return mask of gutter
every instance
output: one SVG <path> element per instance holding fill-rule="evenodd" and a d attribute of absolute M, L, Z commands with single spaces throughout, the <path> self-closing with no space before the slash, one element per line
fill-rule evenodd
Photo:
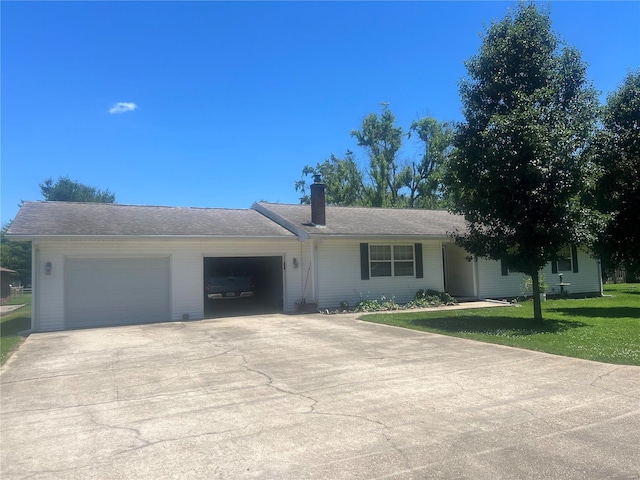
<path fill-rule="evenodd" d="M 308 237 L 312 239 L 332 238 L 345 239 L 379 239 L 383 240 L 396 239 L 418 239 L 441 240 L 450 240 L 449 236 L 435 234 L 431 235 L 427 234 L 352 234 L 334 234 L 312 233 L 308 233 Z"/>

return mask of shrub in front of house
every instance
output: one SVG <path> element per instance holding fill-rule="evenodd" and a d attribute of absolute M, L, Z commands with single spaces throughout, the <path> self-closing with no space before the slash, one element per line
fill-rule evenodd
<path fill-rule="evenodd" d="M 457 304 L 457 300 L 445 292 L 440 292 L 433 290 L 419 290 L 415 295 L 413 300 L 405 304 L 397 304 L 394 296 L 387 300 L 385 296 L 378 300 L 366 299 L 359 302 L 354 309 L 355 312 L 367 312 L 388 311 L 410 309 L 414 309 Z"/>

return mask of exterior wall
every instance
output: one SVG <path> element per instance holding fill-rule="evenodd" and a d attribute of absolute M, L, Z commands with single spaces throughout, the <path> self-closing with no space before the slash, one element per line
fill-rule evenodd
<path fill-rule="evenodd" d="M 459 247 L 452 243 L 445 244 L 446 260 L 447 288 L 448 293 L 453 296 L 468 297 L 475 297 L 474 284 L 474 266 L 473 262 L 467 260 L 468 253 L 463 248 Z"/>
<path fill-rule="evenodd" d="M 510 273 L 506 276 L 501 275 L 501 262 L 478 259 L 477 263 L 478 269 L 479 298 L 501 298 L 514 297 L 523 295 L 523 284 L 527 276 L 521 273 Z M 563 272 L 563 282 L 572 284 L 564 289 L 570 294 L 591 293 L 601 292 L 600 273 L 599 261 L 590 257 L 585 251 L 578 249 L 578 273 L 568 272 Z M 560 294 L 560 287 L 556 285 L 559 281 L 558 274 L 552 273 L 551 264 L 547 264 L 542 271 L 549 286 L 546 293 L 551 294 Z"/>
<path fill-rule="evenodd" d="M 294 239 L 233 240 L 215 239 L 154 239 L 150 240 L 102 240 L 86 241 L 42 240 L 35 242 L 33 276 L 35 312 L 32 327 L 34 331 L 51 331 L 65 329 L 64 278 L 65 257 L 116 258 L 155 256 L 170 256 L 171 279 L 170 320 L 181 320 L 185 314 L 191 319 L 202 319 L 204 315 L 203 257 L 230 256 L 282 256 L 286 264 L 284 275 L 284 312 L 295 312 L 295 303 L 301 296 L 300 268 L 294 270 L 293 259 L 300 257 L 300 243 Z M 45 267 L 51 261 L 51 274 L 46 276 Z"/>
<path fill-rule="evenodd" d="M 570 294 L 589 293 L 602 293 L 601 275 L 600 264 L 599 260 L 590 257 L 588 253 L 582 250 L 578 249 L 578 273 L 569 272 L 563 271 L 563 282 L 572 284 L 564 289 Z M 546 281 L 549 285 L 547 293 L 552 294 L 560 294 L 560 287 L 556 285 L 559 281 L 558 274 L 553 274 L 549 263 L 544 270 Z"/>
<path fill-rule="evenodd" d="M 284 312 L 295 312 L 297 303 L 304 299 L 307 303 L 317 302 L 320 308 L 336 308 L 343 300 L 353 305 L 364 299 L 394 298 L 399 303 L 410 301 L 419 289 L 444 290 L 442 241 L 428 240 L 422 242 L 424 278 L 406 277 L 373 277 L 368 280 L 361 280 L 360 261 L 360 243 L 392 245 L 415 244 L 415 239 L 389 241 L 365 239 L 325 239 L 300 242 L 295 239 L 232 240 L 218 239 L 147 239 L 82 241 L 76 240 L 41 240 L 33 243 L 33 277 L 34 295 L 32 327 L 34 331 L 49 331 L 65 329 L 65 259 L 69 257 L 102 258 L 135 258 L 149 256 L 168 256 L 170 260 L 171 279 L 170 320 L 181 320 L 185 314 L 191 319 L 204 318 L 203 261 L 204 257 L 245 256 L 282 256 L 286 266 L 283 276 L 284 280 Z M 475 278 L 479 298 L 504 298 L 522 295 L 522 285 L 526 276 L 517 272 L 502 277 L 499 262 L 480 259 L 475 262 Z M 452 244 L 446 243 L 449 292 L 455 295 L 473 296 L 474 278 L 474 263 L 466 261 L 464 251 Z M 601 292 L 599 261 L 590 258 L 585 251 L 578 251 L 579 273 L 564 272 L 564 282 L 572 284 L 565 289 L 572 294 Z M 550 294 L 559 293 L 557 274 L 551 274 L 551 264 L 544 271 Z M 46 275 L 46 265 L 51 261 L 51 273 Z"/>
<path fill-rule="evenodd" d="M 396 302 L 403 303 L 413 300 L 416 292 L 421 289 L 443 290 L 443 267 L 440 241 L 423 241 L 423 270 L 424 278 L 406 277 L 373 277 L 368 280 L 361 280 L 360 255 L 360 240 L 326 239 L 317 243 L 317 299 L 319 308 L 334 308 L 339 306 L 341 301 L 348 301 L 352 306 L 364 299 L 375 299 L 395 297 Z M 384 240 L 377 242 L 370 240 L 361 240 L 369 244 L 402 245 L 417 243 L 414 238 L 409 240 L 389 242 Z"/>
<path fill-rule="evenodd" d="M 316 302 L 316 295 L 317 273 L 315 268 L 317 261 L 317 257 L 314 257 L 315 251 L 315 247 L 313 241 L 299 242 L 299 250 L 297 258 L 299 262 L 299 268 L 294 273 L 294 275 L 300 283 L 300 297 L 295 299 L 296 302 L 304 301 L 308 303 L 312 303 Z"/>

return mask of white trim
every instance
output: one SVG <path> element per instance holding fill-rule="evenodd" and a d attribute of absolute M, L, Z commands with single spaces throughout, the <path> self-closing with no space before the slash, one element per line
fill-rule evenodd
<path fill-rule="evenodd" d="M 440 292 L 446 292 L 448 285 L 448 277 L 447 273 L 448 267 L 447 262 L 446 247 L 442 241 L 440 241 L 441 263 L 442 267 L 441 284 Z"/>
<path fill-rule="evenodd" d="M 475 257 L 471 260 L 472 265 L 473 285 L 473 296 L 477 298 L 478 298 L 478 288 L 479 280 L 478 275 L 479 275 L 477 266 L 478 266 L 477 258 Z"/>
<path fill-rule="evenodd" d="M 31 307 L 32 308 L 30 326 L 30 331 L 35 331 L 38 324 L 38 320 L 39 310 L 38 305 L 40 296 L 39 293 L 39 284 L 40 284 L 38 276 L 40 271 L 39 264 L 39 246 L 37 242 L 32 242 L 32 258 L 31 281 L 32 286 Z"/>
<path fill-rule="evenodd" d="M 392 243 L 368 243 L 368 247 L 369 251 L 368 256 L 369 275 L 370 279 L 379 278 L 417 278 L 416 265 L 415 243 L 409 243 L 396 242 Z M 412 275 L 396 275 L 395 270 L 395 264 L 398 262 L 407 262 L 410 260 L 395 260 L 395 247 L 410 247 L 412 251 L 412 257 L 413 271 Z M 389 247 L 391 256 L 389 260 L 372 260 L 371 247 Z M 373 275 L 372 264 L 373 262 L 380 263 L 389 263 L 391 267 L 391 271 L 390 275 Z"/>

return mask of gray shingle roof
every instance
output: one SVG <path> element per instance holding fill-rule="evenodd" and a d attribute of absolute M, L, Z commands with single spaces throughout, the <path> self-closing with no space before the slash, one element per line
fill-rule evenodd
<path fill-rule="evenodd" d="M 286 225 L 291 229 L 300 230 L 310 235 L 343 236 L 422 236 L 445 237 L 450 233 L 456 231 L 465 232 L 466 225 L 463 217 L 441 210 L 401 209 L 326 206 L 326 227 L 316 227 L 311 224 L 311 207 L 306 205 L 276 204 L 261 202 L 254 205 L 255 208 L 279 223 Z"/>
<path fill-rule="evenodd" d="M 289 231 L 266 218 L 255 210 L 245 209 L 193 208 L 87 203 L 53 202 L 25 202 L 6 233 L 10 236 L 23 237 L 58 236 L 193 236 L 216 237 L 271 237 L 296 238 Z"/>

